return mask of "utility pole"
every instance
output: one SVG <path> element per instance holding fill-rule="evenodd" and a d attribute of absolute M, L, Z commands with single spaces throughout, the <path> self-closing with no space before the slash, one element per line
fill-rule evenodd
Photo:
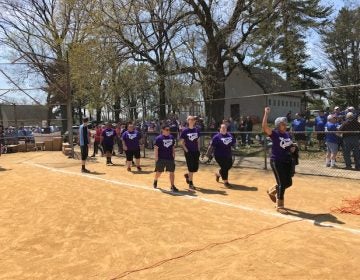
<path fill-rule="evenodd" d="M 69 60 L 68 51 L 66 51 L 66 91 L 67 121 L 67 126 L 68 132 L 69 142 L 71 149 L 71 153 L 69 157 L 70 158 L 74 158 L 74 154 L 73 135 L 73 130 L 72 125 L 73 127 L 72 108 L 72 94 L 71 90 L 70 69 L 70 65 Z"/>

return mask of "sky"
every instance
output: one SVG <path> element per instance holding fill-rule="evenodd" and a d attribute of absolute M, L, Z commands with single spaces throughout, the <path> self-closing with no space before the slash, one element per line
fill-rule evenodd
<path fill-rule="evenodd" d="M 308 65 L 318 68 L 326 68 L 326 64 L 323 55 L 319 51 L 320 39 L 318 35 L 313 31 L 309 31 L 307 35 L 308 39 L 308 53 L 311 58 Z M 25 94 L 19 91 L 12 91 L 4 95 L 2 95 L 5 91 L 2 89 L 15 88 L 15 86 L 7 81 L 6 77 L 0 72 L 0 103 L 4 102 L 1 99 L 9 100 L 10 99 L 15 99 L 17 103 L 30 102 L 32 101 L 28 98 L 27 98 Z M 12 61 L 8 57 L 6 49 L 2 45 L 1 47 L 0 54 L 0 68 L 13 78 L 15 78 L 15 74 L 18 66 L 14 66 L 2 65 L 1 63 L 6 63 Z M 335 17 L 338 12 L 345 4 L 349 4 L 350 1 L 355 3 L 358 1 L 344 0 L 321 0 L 322 4 L 331 4 L 334 8 L 334 14 L 331 16 Z M 45 95 L 39 92 L 32 91 L 28 92 L 37 97 L 36 99 L 43 102 L 45 99 Z M 29 88 L 33 86 L 30 82 L 21 83 L 21 87 Z"/>

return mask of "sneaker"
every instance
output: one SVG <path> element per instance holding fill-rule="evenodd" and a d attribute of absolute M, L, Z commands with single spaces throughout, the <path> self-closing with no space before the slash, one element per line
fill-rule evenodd
<path fill-rule="evenodd" d="M 276 189 L 277 188 L 273 187 L 267 190 L 267 195 L 268 193 L 269 197 L 272 201 L 272 202 L 276 203 Z"/>
<path fill-rule="evenodd" d="M 142 171 L 142 168 L 139 166 L 137 166 L 137 170 L 140 171 Z"/>
<path fill-rule="evenodd" d="M 84 173 L 91 173 L 88 169 L 84 168 L 86 169 L 82 169 L 81 172 Z"/>
<path fill-rule="evenodd" d="M 327 162 L 326 167 L 330 167 L 330 163 L 328 163 Z"/>
<path fill-rule="evenodd" d="M 109 162 L 108 161 L 107 166 L 113 166 L 115 165 L 111 162 Z"/>
<path fill-rule="evenodd" d="M 91 158 L 94 158 L 95 156 L 96 155 L 92 155 Z"/>
<path fill-rule="evenodd" d="M 195 191 L 196 189 L 194 185 L 193 184 L 189 184 L 189 189 Z"/>
<path fill-rule="evenodd" d="M 215 174 L 216 178 L 216 182 L 219 182 L 220 176 L 217 174 Z"/>
<path fill-rule="evenodd" d="M 330 168 L 336 168 L 338 167 L 334 164 L 335 165 L 331 165 Z"/>
<path fill-rule="evenodd" d="M 186 172 L 186 174 L 184 174 L 185 180 L 186 178 L 186 183 L 189 184 L 189 176 Z"/>
<path fill-rule="evenodd" d="M 171 187 L 171 191 L 174 192 L 179 192 L 179 191 L 174 185 L 172 186 Z"/>
<path fill-rule="evenodd" d="M 231 188 L 233 186 L 229 183 L 227 182 L 223 184 L 225 185 L 224 186 L 228 188 Z"/>

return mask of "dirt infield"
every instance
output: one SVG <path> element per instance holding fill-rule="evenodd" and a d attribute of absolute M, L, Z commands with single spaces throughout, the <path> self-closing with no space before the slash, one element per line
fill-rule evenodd
<path fill-rule="evenodd" d="M 231 189 L 224 188 L 223 184 L 215 182 L 214 173 L 216 166 L 203 166 L 195 178 L 195 184 L 200 188 L 194 195 L 187 191 L 183 176 L 185 165 L 178 163 L 176 174 L 176 185 L 181 191 L 179 195 L 169 193 L 167 173 L 160 178 L 159 185 L 162 191 L 151 189 L 153 164 L 152 160 L 144 160 L 144 173 L 126 172 L 123 158 L 113 159 L 118 166 L 106 167 L 104 157 L 88 163 L 88 168 L 97 173 L 89 175 L 80 174 L 80 161 L 65 158 L 60 152 L 36 152 L 32 153 L 7 154 L 0 157 L 0 279 L 198 279 L 357 279 L 360 274 L 360 216 L 330 213 L 332 207 L 341 205 L 342 199 L 360 195 L 360 181 L 346 179 L 296 175 L 294 179 L 294 186 L 287 191 L 285 204 L 289 209 L 287 215 L 278 214 L 264 191 L 275 182 L 272 173 L 258 170 L 238 169 L 230 171 L 230 180 L 235 186 Z"/>

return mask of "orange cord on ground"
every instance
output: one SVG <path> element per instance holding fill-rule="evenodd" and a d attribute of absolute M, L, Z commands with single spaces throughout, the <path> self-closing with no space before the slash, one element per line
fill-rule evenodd
<path fill-rule="evenodd" d="M 343 202 L 343 205 L 340 207 L 335 207 L 332 209 L 331 210 L 332 213 L 342 213 L 347 214 L 360 215 L 360 197 L 352 199 L 345 199 L 341 202 Z"/>

